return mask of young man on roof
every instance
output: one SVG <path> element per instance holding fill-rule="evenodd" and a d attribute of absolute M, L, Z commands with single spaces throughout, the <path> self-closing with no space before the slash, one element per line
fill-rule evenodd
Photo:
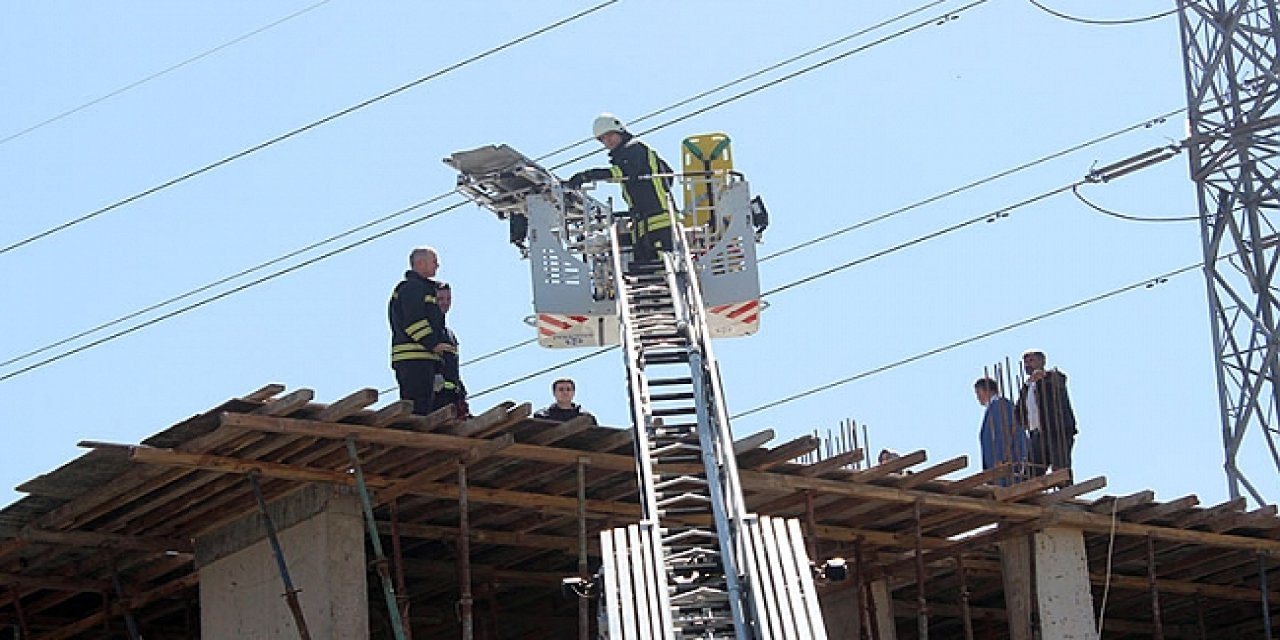
<path fill-rule="evenodd" d="M 391 346 L 391 366 L 395 372 L 401 398 L 413 401 L 413 414 L 426 415 L 432 410 L 434 380 L 442 365 L 442 353 L 450 347 L 445 338 L 444 315 L 437 302 L 437 282 L 433 279 L 439 267 L 438 254 L 432 247 L 420 247 L 412 250 L 409 257 L 411 268 L 393 291 L 388 307 L 388 315 L 392 335 Z"/>
<path fill-rule="evenodd" d="M 590 413 L 582 410 L 580 406 L 573 402 L 576 391 L 576 386 L 574 380 L 567 378 L 554 380 L 552 387 L 554 403 L 535 413 L 534 417 L 540 419 L 564 422 L 580 416 L 588 416 L 592 424 L 596 424 L 595 417 Z"/>
<path fill-rule="evenodd" d="M 611 167 L 591 169 L 577 173 L 566 182 L 569 188 L 576 189 L 586 182 L 609 180 L 622 183 L 623 195 L 630 209 L 628 213 L 632 223 L 633 259 L 638 262 L 656 262 L 661 251 L 668 250 L 672 247 L 671 215 L 668 210 L 672 183 L 672 169 L 651 148 L 633 136 L 616 116 L 606 113 L 596 118 L 593 124 L 593 134 L 609 152 Z"/>

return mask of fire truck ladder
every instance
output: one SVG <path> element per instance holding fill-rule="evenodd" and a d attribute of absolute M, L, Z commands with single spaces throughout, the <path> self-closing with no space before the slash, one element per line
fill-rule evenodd
<path fill-rule="evenodd" d="M 730 523 L 744 512 L 731 447 L 725 452 L 718 431 L 726 422 L 718 376 L 696 278 L 686 250 L 678 246 L 658 263 L 633 263 L 624 271 L 620 244 L 615 231 L 611 240 L 623 351 L 626 359 L 645 523 L 636 527 L 644 547 L 650 558 L 660 559 L 665 576 L 656 576 L 656 598 L 637 593 L 635 598 L 656 604 L 659 610 L 648 612 L 650 620 L 636 620 L 638 637 L 681 638 L 751 638 L 736 622 L 745 620 Z M 625 626 L 630 620 L 609 620 Z M 624 550 L 632 545 L 620 540 Z"/>
<path fill-rule="evenodd" d="M 825 640 L 826 634 L 798 521 L 748 514 L 739 480 L 728 417 L 699 283 L 681 223 L 673 219 L 675 246 L 657 263 L 632 263 L 625 270 L 617 227 L 611 237 L 615 287 L 632 412 L 643 519 L 640 524 L 601 532 L 602 629 L 610 639 Z"/>

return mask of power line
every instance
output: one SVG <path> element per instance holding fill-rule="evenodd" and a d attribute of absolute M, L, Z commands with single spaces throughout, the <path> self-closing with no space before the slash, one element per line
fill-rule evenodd
<path fill-rule="evenodd" d="M 1137 18 L 1125 19 L 1099 19 L 1083 18 L 1070 15 L 1057 11 L 1043 4 L 1037 0 L 1028 0 L 1032 5 L 1049 14 L 1064 20 L 1098 26 L 1114 26 L 1135 24 L 1162 18 L 1175 14 L 1179 9 L 1173 9 L 1160 13 Z"/>
<path fill-rule="evenodd" d="M 836 237 L 972 189 L 1083 149 L 1109 140 L 1138 129 L 1149 128 L 1164 123 L 1168 118 L 1187 110 L 1186 107 L 1174 110 L 1144 121 L 1097 137 L 986 177 L 929 197 L 786 248 L 760 258 L 761 263 Z"/>
<path fill-rule="evenodd" d="M 1150 278 L 1015 322 L 890 363 L 752 408 L 748 410 L 732 415 L 732 420 L 757 413 L 813 395 L 880 373 L 1024 326 L 1140 288 L 1151 288 L 1167 281 L 1168 279 L 1203 266 L 1201 262 Z"/>
<path fill-rule="evenodd" d="M 4 144 L 111 98 L 119 95 L 195 62 L 271 29 L 320 7 L 332 0 L 320 0 L 320 1 L 259 28 L 147 76 L 92 100 L 53 116 L 0 139 L 0 145 Z"/>
<path fill-rule="evenodd" d="M 1092 209 L 1103 214 L 1123 220 L 1133 222 L 1156 223 L 1182 222 L 1195 221 L 1199 220 L 1199 216 L 1161 217 L 1145 217 L 1126 214 L 1107 209 L 1095 204 L 1084 197 L 1079 191 L 1078 186 L 1072 188 L 1073 195 L 1081 202 Z"/>
<path fill-rule="evenodd" d="M 379 218 L 313 243 L 298 249 L 177 295 L 64 338 L 10 358 L 0 363 L 1 368 L 40 354 L 173 304 L 259 271 L 330 243 L 439 201 L 453 193 L 449 192 L 408 206 Z"/>
<path fill-rule="evenodd" d="M 1046 199 L 1095 180 L 1095 175 L 1092 173 L 1084 178 L 1019 201 L 915 238 L 787 283 L 761 293 L 760 298 L 765 299 L 772 295 L 797 287 L 805 285 L 822 278 L 925 242 L 980 222 L 993 222 L 1009 216 L 1012 211 Z M 587 358 L 582 356 L 508 381 L 487 389 L 485 393 L 506 387 L 581 361 Z M 1115 163 L 1111 167 L 1131 163 L 1134 158 L 1152 158 L 1152 152 L 1148 151 Z M 587 357 L 593 357 L 615 348 L 614 346 L 594 352 Z M 1152 162 L 1139 167 L 1147 168 L 1156 162 Z M 1164 156 L 1158 161 L 1162 161 L 1174 156 Z M 1129 174 L 1136 169 L 1124 172 Z"/>
<path fill-rule="evenodd" d="M 390 234 L 463 206 L 465 202 L 460 202 L 404 223 L 278 271 L 193 303 L 69 350 L 47 358 L 0 376 L 0 383 L 17 376 L 135 332 L 158 323 L 287 274 Z"/>
<path fill-rule="evenodd" d="M 244 276 L 377 224 L 397 217 L 454 194 L 446 192 L 313 244 L 187 292 L 59 341 L 14 357 L 0 364 L 6 366 L 126 321 Z M 462 202 L 386 231 L 338 248 L 319 257 L 269 275 L 205 300 L 189 305 L 130 329 L 117 332 L 107 337 L 0 377 L 1 381 L 133 332 L 138 329 L 198 308 L 212 301 L 274 279 L 279 276 L 309 265 L 393 232 L 460 207 Z M 691 114 L 665 122 L 646 130 L 646 133 L 656 131 L 708 110 L 719 107 L 825 66 L 825 65 L 922 27 L 948 20 L 950 16 L 988 1 L 979 0 L 955 11 L 908 28 L 867 45 L 837 55 L 761 86 L 737 94 Z M 587 156 L 581 156 L 552 167 L 557 168 Z"/>
<path fill-rule="evenodd" d="M 943 3 L 948 0 L 935 0 L 870 26 L 864 27 L 823 44 L 800 53 L 674 103 L 629 120 L 629 125 L 635 125 L 722 91 L 752 79 L 763 75 L 825 50 L 907 18 Z M 585 137 L 575 142 L 539 156 L 535 160 L 540 161 L 586 144 L 595 142 L 595 137 Z"/>
<path fill-rule="evenodd" d="M 572 365 L 617 349 L 617 345 L 602 348 L 584 355 L 567 360 L 494 386 L 485 389 L 476 393 L 467 395 L 468 399 L 478 397 L 536 377 L 564 367 Z"/>
<path fill-rule="evenodd" d="M 396 88 L 285 133 L 133 195 L 8 245 L 0 248 L 1 255 L 114 210 L 246 156 L 310 130 L 473 63 L 593 13 L 620 0 L 606 0 L 601 3 L 573 15 L 467 58 Z"/>

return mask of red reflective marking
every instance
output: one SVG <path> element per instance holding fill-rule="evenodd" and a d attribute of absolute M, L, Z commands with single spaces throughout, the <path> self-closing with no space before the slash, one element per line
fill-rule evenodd
<path fill-rule="evenodd" d="M 735 318 L 740 315 L 755 309 L 758 305 L 758 301 L 752 301 L 746 303 L 736 310 L 728 314 L 728 318 Z"/>
<path fill-rule="evenodd" d="M 571 324 L 548 315 L 539 315 L 539 321 L 563 329 L 567 329 L 571 327 Z"/>

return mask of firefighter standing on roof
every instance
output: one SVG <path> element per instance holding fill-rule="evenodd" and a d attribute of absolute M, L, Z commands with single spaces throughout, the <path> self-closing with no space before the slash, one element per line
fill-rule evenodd
<path fill-rule="evenodd" d="M 444 315 L 437 302 L 437 282 L 432 279 L 438 270 L 438 254 L 431 247 L 419 247 L 410 252 L 410 269 L 392 293 L 388 308 L 389 321 L 392 335 L 391 348 L 391 362 L 399 387 L 400 398 L 413 401 L 413 414 L 426 415 L 432 410 L 434 378 L 442 367 L 442 353 L 451 346 L 445 339 Z"/>
<path fill-rule="evenodd" d="M 611 167 L 586 170 L 573 175 L 567 183 L 568 188 L 577 189 L 587 181 L 608 180 L 621 182 L 624 198 L 630 208 L 629 215 L 632 222 L 633 260 L 640 262 L 656 261 L 661 252 L 672 247 L 671 215 L 668 211 L 672 169 L 652 149 L 629 133 L 621 121 L 611 114 L 604 113 L 593 122 L 593 134 L 609 151 Z"/>

